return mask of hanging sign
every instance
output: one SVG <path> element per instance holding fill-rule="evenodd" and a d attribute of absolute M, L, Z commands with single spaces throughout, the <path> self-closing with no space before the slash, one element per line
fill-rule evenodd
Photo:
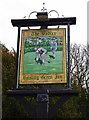
<path fill-rule="evenodd" d="M 29 30 L 22 30 L 21 45 L 21 49 L 19 69 L 19 84 L 41 84 L 58 83 L 65 83 L 67 82 L 66 73 L 66 29 L 64 28 L 58 28 L 56 29 L 49 29 Z"/>

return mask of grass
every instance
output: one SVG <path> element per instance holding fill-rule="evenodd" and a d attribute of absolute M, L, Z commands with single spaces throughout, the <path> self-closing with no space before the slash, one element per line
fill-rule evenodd
<path fill-rule="evenodd" d="M 37 64 L 34 59 L 35 57 L 35 52 L 31 52 L 24 54 L 24 60 L 23 73 L 26 74 L 33 74 L 48 73 L 52 73 L 50 74 L 55 73 L 63 73 L 63 64 L 62 51 L 57 51 L 56 54 L 56 58 L 54 59 L 49 57 L 49 55 L 52 55 L 52 52 L 48 52 L 48 54 L 46 56 L 46 63 L 41 65 L 40 63 Z M 50 63 L 47 62 L 50 61 Z"/>

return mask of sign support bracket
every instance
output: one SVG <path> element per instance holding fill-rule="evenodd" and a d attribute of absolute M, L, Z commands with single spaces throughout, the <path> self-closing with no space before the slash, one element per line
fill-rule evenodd
<path fill-rule="evenodd" d="M 74 90 L 66 88 L 66 89 L 49 88 L 47 89 L 36 89 L 38 90 L 32 89 L 27 89 L 23 90 L 19 89 L 13 90 L 8 90 L 6 94 L 7 95 L 10 97 L 11 96 L 15 97 L 18 101 L 19 99 L 20 104 L 23 105 L 23 106 L 27 112 L 29 117 L 30 118 L 39 119 L 37 118 L 42 119 L 40 118 L 44 119 L 42 118 L 46 119 L 50 119 L 54 117 L 58 109 L 60 109 L 66 101 L 67 101 L 73 96 L 77 96 L 78 94 L 78 90 Z M 27 101 L 25 97 L 27 96 L 37 98 L 35 99 L 37 104 L 37 110 L 36 108 L 32 106 L 31 101 Z M 50 108 L 50 99 L 55 96 L 58 96 L 59 98 L 52 108 Z"/>

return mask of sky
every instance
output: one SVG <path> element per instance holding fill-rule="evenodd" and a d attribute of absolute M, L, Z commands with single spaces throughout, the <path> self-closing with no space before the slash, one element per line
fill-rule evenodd
<path fill-rule="evenodd" d="M 59 13 L 59 17 L 62 17 L 63 14 L 65 18 L 66 17 L 76 17 L 76 25 L 71 25 L 70 30 L 70 39 L 71 43 L 74 43 L 86 45 L 87 43 L 87 1 L 89 0 L 0 0 L 0 42 L 4 44 L 10 51 L 13 47 L 16 51 L 17 47 L 17 35 L 18 29 L 17 27 L 13 27 L 11 23 L 11 19 L 23 19 L 23 18 L 25 15 L 27 19 L 29 15 L 29 14 L 34 11 L 41 12 L 41 10 L 43 7 L 43 3 L 45 3 L 45 7 L 47 10 L 47 12 L 50 12 L 51 10 L 55 10 Z M 51 13 L 51 16 L 48 17 L 58 17 L 55 13 L 55 16 L 54 13 Z M 31 18 L 34 18 L 34 15 L 32 15 Z M 63 27 L 65 27 L 64 25 Z"/>

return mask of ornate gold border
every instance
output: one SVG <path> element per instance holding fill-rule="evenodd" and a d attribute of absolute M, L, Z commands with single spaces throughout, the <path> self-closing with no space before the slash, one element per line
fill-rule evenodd
<path fill-rule="evenodd" d="M 40 30 L 22 30 L 21 46 L 21 50 L 20 61 L 20 71 L 19 80 L 19 84 L 41 84 L 56 83 L 65 83 L 67 82 L 66 73 L 66 28 L 59 28 L 55 29 L 49 29 L 45 30 L 47 29 L 42 30 L 38 29 Z M 63 40 L 63 68 L 64 74 L 23 74 L 23 70 L 24 56 L 24 38 L 28 36 L 31 36 L 32 31 L 33 32 L 37 32 L 42 33 L 40 32 L 44 32 L 47 31 L 45 32 L 49 31 L 47 32 L 52 31 L 56 31 L 57 33 L 56 37 L 57 36 L 59 36 L 59 33 L 61 37 L 62 35 L 64 39 Z M 24 79 L 24 77 L 29 78 L 28 80 Z M 35 79 L 33 80 L 29 79 L 32 78 L 31 77 Z M 38 36 L 40 36 L 39 34 Z"/>

